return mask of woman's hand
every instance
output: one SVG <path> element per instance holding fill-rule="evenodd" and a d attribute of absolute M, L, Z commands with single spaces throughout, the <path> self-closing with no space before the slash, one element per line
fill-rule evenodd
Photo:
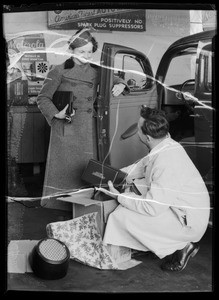
<path fill-rule="evenodd" d="M 68 109 L 69 104 L 67 104 L 64 108 L 63 110 L 59 111 L 60 112 L 56 114 L 55 117 L 59 119 L 65 119 L 67 114 L 66 113 L 67 107 Z M 72 112 L 71 117 L 75 115 L 75 110 L 73 110 L 73 114 Z"/>
<path fill-rule="evenodd" d="M 113 97 L 114 96 L 119 96 L 124 90 L 126 86 L 124 85 L 126 84 L 120 83 L 119 84 L 115 84 L 112 90 Z"/>
<path fill-rule="evenodd" d="M 68 103 L 63 110 L 59 111 L 60 112 L 56 114 L 55 117 L 59 119 L 65 119 L 66 115 L 66 111 L 69 105 Z"/>

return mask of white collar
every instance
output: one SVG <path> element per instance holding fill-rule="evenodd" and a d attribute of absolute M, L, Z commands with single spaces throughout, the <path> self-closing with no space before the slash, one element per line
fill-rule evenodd
<path fill-rule="evenodd" d="M 169 133 L 168 133 L 166 137 L 150 151 L 144 159 L 144 165 L 146 166 L 154 156 L 155 155 L 157 154 L 165 148 L 169 146 L 173 141 Z"/>

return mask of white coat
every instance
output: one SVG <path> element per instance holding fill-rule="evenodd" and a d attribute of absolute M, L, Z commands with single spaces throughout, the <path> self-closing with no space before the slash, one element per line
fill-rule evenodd
<path fill-rule="evenodd" d="M 140 191 L 142 195 L 140 196 L 130 191 L 126 191 L 118 196 L 118 202 L 121 204 L 109 216 L 104 236 L 104 243 L 123 246 L 142 251 L 151 251 L 161 258 L 185 247 L 188 242 L 198 242 L 202 237 L 207 229 L 210 209 L 210 201 L 208 192 L 202 177 L 182 146 L 168 137 L 160 143 L 146 156 L 136 163 L 121 170 L 128 172 L 127 181 L 130 182 L 133 180 Z"/>

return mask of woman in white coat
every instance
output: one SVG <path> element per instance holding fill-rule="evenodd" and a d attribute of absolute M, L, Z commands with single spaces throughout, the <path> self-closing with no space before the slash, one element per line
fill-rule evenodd
<path fill-rule="evenodd" d="M 123 246 L 142 251 L 150 251 L 154 253 L 161 259 L 165 257 L 163 264 L 161 265 L 162 269 L 173 271 L 180 271 L 184 269 L 190 257 L 194 256 L 199 249 L 198 243 L 204 234 L 208 225 L 210 206 L 209 195 L 203 179 L 193 163 L 182 146 L 171 138 L 168 132 L 169 125 L 162 111 L 151 109 L 146 107 L 142 107 L 141 112 L 141 116 L 138 123 L 138 134 L 140 139 L 149 149 L 149 154 L 136 163 L 121 170 L 128 172 L 127 183 L 134 182 L 141 194 L 140 196 L 127 189 L 121 194 L 114 188 L 111 182 L 109 182 L 109 190 L 102 189 L 103 192 L 112 196 L 117 199 L 120 204 L 109 216 L 104 237 L 104 243 Z"/>

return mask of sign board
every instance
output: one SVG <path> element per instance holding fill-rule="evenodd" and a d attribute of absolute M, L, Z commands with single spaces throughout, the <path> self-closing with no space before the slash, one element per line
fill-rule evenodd
<path fill-rule="evenodd" d="M 97 30 L 118 31 L 131 31 L 140 32 L 146 30 L 145 17 L 145 10 L 141 9 L 140 10 L 132 9 L 85 9 L 83 10 L 64 10 L 48 11 L 48 28 L 53 29 L 66 29 L 64 30 L 73 29 L 80 29 L 88 26 L 92 27 Z"/>
<path fill-rule="evenodd" d="M 31 34 L 16 36 L 8 40 L 7 39 L 8 53 L 11 67 L 13 66 L 8 74 L 8 82 L 13 81 L 14 79 L 14 73 L 22 73 L 28 81 L 28 94 L 29 96 L 38 94 L 42 86 L 42 81 L 44 80 L 45 76 L 49 69 L 47 58 L 45 40 L 43 33 L 35 33 Z M 24 77 L 21 74 L 20 77 Z"/>

